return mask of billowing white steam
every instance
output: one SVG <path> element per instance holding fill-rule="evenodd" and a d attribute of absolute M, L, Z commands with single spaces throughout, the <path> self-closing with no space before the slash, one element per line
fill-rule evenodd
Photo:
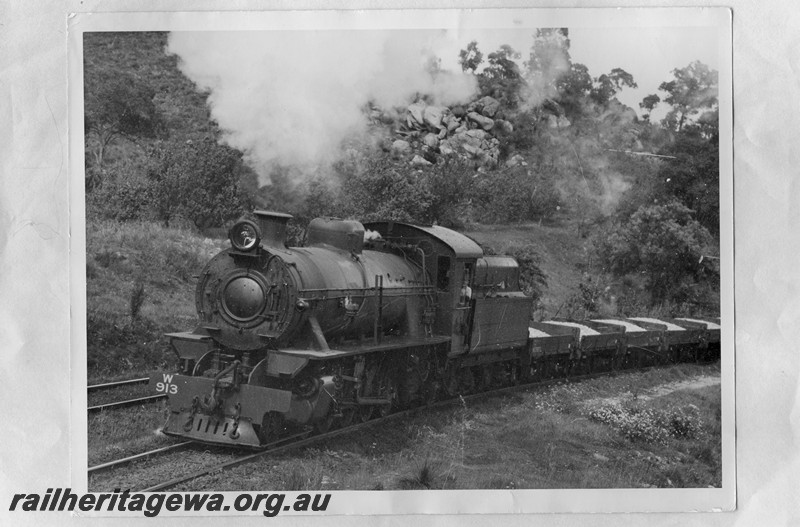
<path fill-rule="evenodd" d="M 177 32 L 170 35 L 168 51 L 180 56 L 180 69 L 203 89 L 211 91 L 209 100 L 213 117 L 225 132 L 224 141 L 247 153 L 248 160 L 261 177 L 262 183 L 268 183 L 270 170 L 277 166 L 292 167 L 308 173 L 339 158 L 343 140 L 354 138 L 366 130 L 365 106 L 369 101 L 385 108 L 408 104 L 416 94 L 427 94 L 438 104 L 454 104 L 468 101 L 476 91 L 474 76 L 455 73 L 430 74 L 425 67 L 436 50 L 437 35 L 431 32 L 325 31 L 272 31 L 268 32 Z"/>

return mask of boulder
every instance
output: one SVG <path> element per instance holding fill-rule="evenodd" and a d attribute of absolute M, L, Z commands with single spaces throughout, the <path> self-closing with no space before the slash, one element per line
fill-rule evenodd
<path fill-rule="evenodd" d="M 461 122 L 453 113 L 447 113 L 443 118 L 442 123 L 444 127 L 446 127 L 447 131 L 451 132 L 460 126 Z"/>
<path fill-rule="evenodd" d="M 506 120 L 500 119 L 495 119 L 494 124 L 495 122 L 494 131 L 495 133 L 499 132 L 503 134 L 511 134 L 514 128 L 512 123 Z"/>
<path fill-rule="evenodd" d="M 439 143 L 439 150 L 442 155 L 450 155 L 455 153 L 455 148 L 453 144 L 448 140 L 444 140 Z"/>
<path fill-rule="evenodd" d="M 443 117 L 447 109 L 446 107 L 432 106 L 426 106 L 423 111 L 423 116 L 424 124 L 431 129 L 438 131 L 442 126 Z"/>
<path fill-rule="evenodd" d="M 570 121 L 562 115 L 557 116 L 550 114 L 548 116 L 548 126 L 551 128 L 566 128 L 571 125 Z"/>
<path fill-rule="evenodd" d="M 397 139 L 393 142 L 391 148 L 392 154 L 398 157 L 405 155 L 411 151 L 411 147 L 410 143 L 404 140 Z"/>
<path fill-rule="evenodd" d="M 415 167 L 423 167 L 432 165 L 432 163 L 421 156 L 419 155 L 415 155 L 411 161 L 411 165 Z"/>
<path fill-rule="evenodd" d="M 486 140 L 488 134 L 484 130 L 480 129 L 467 130 L 469 131 L 464 132 L 464 135 L 468 137 L 478 141 L 482 141 Z"/>
<path fill-rule="evenodd" d="M 478 158 L 482 157 L 484 153 L 482 149 L 478 146 L 473 145 L 468 143 L 463 143 L 462 148 L 466 153 L 473 157 Z"/>
<path fill-rule="evenodd" d="M 464 107 L 460 105 L 457 105 L 451 108 L 451 110 L 452 114 L 457 118 L 463 118 L 466 114 L 467 113 Z"/>
<path fill-rule="evenodd" d="M 527 163 L 522 155 L 516 154 L 510 158 L 506 161 L 505 166 L 510 168 L 517 166 L 527 166 Z"/>
<path fill-rule="evenodd" d="M 426 107 L 425 103 L 421 102 L 415 102 L 407 107 L 408 114 L 407 118 L 407 122 L 409 127 L 417 128 L 424 125 L 424 112 Z"/>
<path fill-rule="evenodd" d="M 482 129 L 487 131 L 492 129 L 495 121 L 476 112 L 471 112 L 467 114 L 467 118 L 471 121 L 477 124 Z"/>
<path fill-rule="evenodd" d="M 500 102 L 492 97 L 486 96 L 478 100 L 478 105 L 480 108 L 480 113 L 487 117 L 493 118 L 496 114 L 500 107 Z"/>
<path fill-rule="evenodd" d="M 435 150 L 439 145 L 439 139 L 437 135 L 433 133 L 429 133 L 423 137 L 423 143 L 430 149 Z"/>

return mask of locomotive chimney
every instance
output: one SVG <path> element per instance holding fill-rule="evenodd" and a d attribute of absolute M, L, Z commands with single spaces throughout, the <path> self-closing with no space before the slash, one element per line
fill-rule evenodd
<path fill-rule="evenodd" d="M 259 210 L 253 212 L 257 219 L 262 238 L 262 244 L 269 249 L 269 247 L 283 249 L 285 246 L 287 231 L 287 222 L 294 217 L 290 214 L 268 211 Z"/>

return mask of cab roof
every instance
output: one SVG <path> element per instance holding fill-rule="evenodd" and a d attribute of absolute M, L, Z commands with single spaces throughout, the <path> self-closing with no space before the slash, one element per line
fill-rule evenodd
<path fill-rule="evenodd" d="M 391 237 L 397 236 L 406 237 L 417 235 L 424 235 L 435 238 L 450 248 L 455 254 L 455 258 L 481 258 L 484 254 L 483 249 L 472 239 L 462 234 L 447 228 L 439 226 L 422 226 L 398 222 L 383 221 L 379 222 L 364 223 L 365 228 L 378 231 Z"/>

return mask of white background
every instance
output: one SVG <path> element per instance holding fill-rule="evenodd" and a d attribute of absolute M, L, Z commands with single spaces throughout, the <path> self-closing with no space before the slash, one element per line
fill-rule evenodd
<path fill-rule="evenodd" d="M 64 514 L 6 512 L 13 492 L 44 492 L 46 488 L 70 485 L 70 350 L 69 191 L 67 109 L 67 17 L 69 12 L 196 10 L 287 8 L 420 7 L 531 7 L 553 5 L 540 2 L 423 3 L 187 1 L 163 2 L 106 2 L 40 2 L 36 9 L 22 2 L 0 4 L 0 184 L 0 388 L 3 405 L 0 458 L 0 522 L 7 524 L 63 524 L 70 519 Z M 790 2 L 772 2 L 728 1 L 733 10 L 736 290 L 738 511 L 731 513 L 620 515 L 573 515 L 437 517 L 415 516 L 335 518 L 335 524 L 382 525 L 413 524 L 483 525 L 487 523 L 514 525 L 642 525 L 783 525 L 800 523 L 800 469 L 794 440 L 797 433 L 797 354 L 800 271 L 796 270 L 794 257 L 800 248 L 800 214 L 791 207 L 800 202 L 797 174 L 798 156 L 792 144 L 800 127 L 800 10 Z M 665 6 L 671 2 L 619 1 L 561 2 L 564 7 Z M 329 518 L 267 518 L 235 519 L 248 524 L 267 521 L 283 525 L 319 525 Z M 106 524 L 110 519 L 72 519 L 73 523 Z M 115 519 L 126 524 L 148 521 L 142 518 Z M 192 522 L 211 523 L 222 518 L 192 518 Z M 719 5 L 708 2 L 683 1 L 679 5 Z"/>

